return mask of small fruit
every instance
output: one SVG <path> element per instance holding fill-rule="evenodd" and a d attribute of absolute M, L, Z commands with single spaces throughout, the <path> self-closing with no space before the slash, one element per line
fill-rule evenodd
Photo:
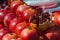
<path fill-rule="evenodd" d="M 17 18 L 15 18 L 11 20 L 9 25 L 9 29 L 11 32 L 15 32 L 16 25 L 21 22 L 23 22 Z"/>
<path fill-rule="evenodd" d="M 35 10 L 34 10 L 30 8 L 26 10 L 25 10 L 23 14 L 23 16 L 22 16 L 25 21 L 28 21 L 31 16 L 35 13 Z"/>
<path fill-rule="evenodd" d="M 24 22 L 20 22 L 22 23 L 19 23 L 16 25 L 15 32 L 18 36 L 20 35 L 21 31 L 27 27 L 28 27 L 29 23 Z"/>
<path fill-rule="evenodd" d="M 0 31 L 0 40 L 6 33 L 10 32 L 8 31 L 10 30 L 1 28 Z"/>
<path fill-rule="evenodd" d="M 39 36 L 36 30 L 37 29 L 32 29 L 26 28 L 21 32 L 20 36 L 21 40 L 39 40 Z"/>
<path fill-rule="evenodd" d="M 57 25 L 55 26 L 60 26 L 60 11 L 55 11 L 53 12 L 52 13 L 53 16 L 52 17 L 53 22 Z"/>
<path fill-rule="evenodd" d="M 10 6 L 11 11 L 15 13 L 18 6 L 24 4 L 20 1 L 13 1 Z"/>
<path fill-rule="evenodd" d="M 3 9 L 4 10 L 0 10 L 0 23 L 2 23 L 4 18 L 7 13 L 7 11 Z"/>
<path fill-rule="evenodd" d="M 54 27 L 49 29 L 48 29 L 45 34 L 45 35 L 48 39 L 49 40 L 60 40 L 60 28 Z"/>
<path fill-rule="evenodd" d="M 10 21 L 17 16 L 13 13 L 8 13 L 4 18 L 4 24 L 5 26 L 9 26 Z"/>
<path fill-rule="evenodd" d="M 30 8 L 25 4 L 23 5 L 18 6 L 17 10 L 16 11 L 16 15 L 20 17 L 20 15 L 21 17 L 23 13 L 26 9 Z"/>

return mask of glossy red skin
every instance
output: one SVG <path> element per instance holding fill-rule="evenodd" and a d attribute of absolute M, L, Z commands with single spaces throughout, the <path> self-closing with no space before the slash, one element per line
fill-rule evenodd
<path fill-rule="evenodd" d="M 27 27 L 28 27 L 29 23 L 23 22 L 21 23 L 19 23 L 16 25 L 15 32 L 18 36 L 20 35 L 21 31 Z"/>
<path fill-rule="evenodd" d="M 60 28 L 54 27 L 56 28 L 51 28 L 47 30 L 45 35 L 48 39 L 49 40 L 60 40 Z"/>
<path fill-rule="evenodd" d="M 53 14 L 52 18 L 54 23 L 57 25 L 55 26 L 60 26 L 60 11 L 55 11 L 51 14 Z M 54 19 L 53 20 L 53 18 L 54 18 Z"/>
<path fill-rule="evenodd" d="M 55 26 L 60 26 L 60 15 L 58 15 L 54 21 L 54 23 L 57 25 Z"/>
<path fill-rule="evenodd" d="M 17 38 L 16 40 L 21 40 L 21 38 Z"/>
<path fill-rule="evenodd" d="M 8 13 L 4 18 L 4 24 L 5 26 L 9 26 L 10 21 L 17 16 L 13 13 Z"/>
<path fill-rule="evenodd" d="M 21 40 L 39 40 L 39 36 L 36 30 L 37 29 L 30 29 L 26 28 L 21 32 L 20 36 Z"/>
<path fill-rule="evenodd" d="M 0 11 L 0 23 L 2 23 L 5 15 L 7 14 L 7 10 L 3 10 L 5 9 L 1 10 Z"/>
<path fill-rule="evenodd" d="M 16 35 L 13 33 L 7 33 L 9 34 L 5 34 L 2 39 L 3 40 L 11 40 L 15 39 Z"/>
<path fill-rule="evenodd" d="M 25 10 L 29 8 L 28 6 L 24 4 L 25 5 L 22 5 L 18 6 L 17 10 L 16 11 L 16 15 L 20 17 L 20 15 L 21 17 L 24 11 Z"/>
<path fill-rule="evenodd" d="M 34 10 L 30 8 L 30 9 L 25 10 L 22 17 L 23 17 L 23 20 L 28 21 L 29 21 L 29 18 L 34 14 L 35 10 Z"/>
<path fill-rule="evenodd" d="M 0 31 L 0 40 L 6 33 L 10 32 L 8 31 L 10 30 L 1 28 Z"/>
<path fill-rule="evenodd" d="M 21 3 L 17 1 L 13 1 L 10 6 L 11 11 L 15 13 L 17 8 L 20 4 Z"/>
<path fill-rule="evenodd" d="M 9 30 L 14 33 L 15 31 L 16 25 L 21 22 L 23 21 L 18 19 L 19 18 L 15 18 L 11 20 L 9 26 Z"/>
<path fill-rule="evenodd" d="M 0 29 L 4 27 L 2 26 L 4 25 L 0 24 Z"/>

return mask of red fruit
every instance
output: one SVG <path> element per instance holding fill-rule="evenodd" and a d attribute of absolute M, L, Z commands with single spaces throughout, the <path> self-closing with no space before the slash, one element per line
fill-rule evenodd
<path fill-rule="evenodd" d="M 0 24 L 0 29 L 4 27 L 2 26 L 4 25 Z"/>
<path fill-rule="evenodd" d="M 4 18 L 4 24 L 5 26 L 9 26 L 10 21 L 17 16 L 13 13 L 8 13 Z"/>
<path fill-rule="evenodd" d="M 31 16 L 35 13 L 35 10 L 34 10 L 30 8 L 30 9 L 25 10 L 23 14 L 23 20 L 28 21 Z"/>
<path fill-rule="evenodd" d="M 59 14 L 54 21 L 54 23 L 58 26 L 60 26 L 60 14 Z"/>
<path fill-rule="evenodd" d="M 17 7 L 22 4 L 24 4 L 20 1 L 13 1 L 10 6 L 10 8 L 12 12 L 16 12 Z"/>
<path fill-rule="evenodd" d="M 17 16 L 22 16 L 22 15 L 24 11 L 25 10 L 29 8 L 26 4 L 22 5 L 21 5 L 17 8 L 16 13 Z"/>
<path fill-rule="evenodd" d="M 16 40 L 21 40 L 21 38 L 17 38 Z"/>
<path fill-rule="evenodd" d="M 12 40 L 16 38 L 16 34 L 12 33 L 7 33 L 9 34 L 5 34 L 2 39 L 3 40 Z"/>
<path fill-rule="evenodd" d="M 39 40 L 39 36 L 36 30 L 37 29 L 32 29 L 26 28 L 21 32 L 20 36 L 21 40 Z"/>
<path fill-rule="evenodd" d="M 45 36 L 50 40 L 60 40 L 60 28 L 55 27 L 55 28 L 48 29 L 46 32 Z"/>
<path fill-rule="evenodd" d="M 26 28 L 29 24 L 30 23 L 23 22 L 22 23 L 18 23 L 16 26 L 15 31 L 15 33 L 19 36 L 22 30 Z"/>
<path fill-rule="evenodd" d="M 0 31 L 0 40 L 1 40 L 1 39 L 5 34 L 9 32 L 9 31 L 10 30 L 1 28 Z"/>
<path fill-rule="evenodd" d="M 5 10 L 0 10 L 0 23 L 2 23 L 5 15 L 7 14 L 7 11 Z"/>
<path fill-rule="evenodd" d="M 57 26 L 60 26 L 60 11 L 55 11 L 51 14 L 53 15 L 52 18 L 52 19 Z"/>
<path fill-rule="evenodd" d="M 11 20 L 9 25 L 9 29 L 11 32 L 15 32 L 16 25 L 21 22 L 23 22 L 17 18 L 15 18 Z"/>

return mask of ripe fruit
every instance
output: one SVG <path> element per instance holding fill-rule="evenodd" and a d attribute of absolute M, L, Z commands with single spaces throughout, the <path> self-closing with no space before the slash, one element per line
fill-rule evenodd
<path fill-rule="evenodd" d="M 35 10 L 34 10 L 30 8 L 30 9 L 25 10 L 22 17 L 23 17 L 23 20 L 28 21 L 31 16 L 35 13 Z"/>
<path fill-rule="evenodd" d="M 9 25 L 9 29 L 11 32 L 15 32 L 16 25 L 21 22 L 23 22 L 17 18 L 15 18 L 11 20 Z"/>
<path fill-rule="evenodd" d="M 20 35 L 21 31 L 27 27 L 28 27 L 29 23 L 24 22 L 20 22 L 22 23 L 19 23 L 16 25 L 15 32 L 18 36 Z"/>
<path fill-rule="evenodd" d="M 2 26 L 4 25 L 0 24 L 0 29 L 4 27 Z"/>
<path fill-rule="evenodd" d="M 4 24 L 5 26 L 9 26 L 10 21 L 17 16 L 13 13 L 8 13 L 4 18 Z"/>
<path fill-rule="evenodd" d="M 8 31 L 10 30 L 1 28 L 0 31 L 0 40 L 6 33 L 10 32 Z"/>
<path fill-rule="evenodd" d="M 50 40 L 60 40 L 60 28 L 54 27 L 49 29 L 46 31 L 46 32 L 45 36 Z"/>
<path fill-rule="evenodd" d="M 16 13 L 17 16 L 22 16 L 23 12 L 27 9 L 30 8 L 25 4 L 23 5 L 21 5 L 17 8 Z"/>
<path fill-rule="evenodd" d="M 2 39 L 3 40 L 12 40 L 16 38 L 16 34 L 12 33 L 8 33 L 4 35 Z"/>
<path fill-rule="evenodd" d="M 5 10 L 0 10 L 0 23 L 2 23 L 4 18 L 7 13 L 7 11 Z"/>
<path fill-rule="evenodd" d="M 17 38 L 16 40 L 21 40 L 21 38 Z"/>
<path fill-rule="evenodd" d="M 20 1 L 13 1 L 10 6 L 11 11 L 15 13 L 18 6 L 24 4 Z"/>
<path fill-rule="evenodd" d="M 21 40 L 39 40 L 39 36 L 36 30 L 37 29 L 32 29 L 26 28 L 21 32 L 20 36 Z"/>
<path fill-rule="evenodd" d="M 60 11 L 55 11 L 51 14 L 53 15 L 52 18 L 53 22 L 57 25 L 55 26 L 60 26 Z"/>

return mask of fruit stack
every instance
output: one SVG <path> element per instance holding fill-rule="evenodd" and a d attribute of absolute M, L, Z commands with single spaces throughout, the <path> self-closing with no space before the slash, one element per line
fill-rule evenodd
<path fill-rule="evenodd" d="M 45 12 L 44 12 L 42 8 L 35 7 L 31 7 L 22 1 L 20 0 L 13 0 L 15 1 L 11 0 L 13 1 L 8 1 L 8 4 L 4 3 L 0 5 L 1 9 L 0 7 L 0 40 L 60 40 L 60 10 L 55 11 L 50 14 L 51 13 Z M 5 4 L 4 5 L 4 6 L 1 5 Z"/>

